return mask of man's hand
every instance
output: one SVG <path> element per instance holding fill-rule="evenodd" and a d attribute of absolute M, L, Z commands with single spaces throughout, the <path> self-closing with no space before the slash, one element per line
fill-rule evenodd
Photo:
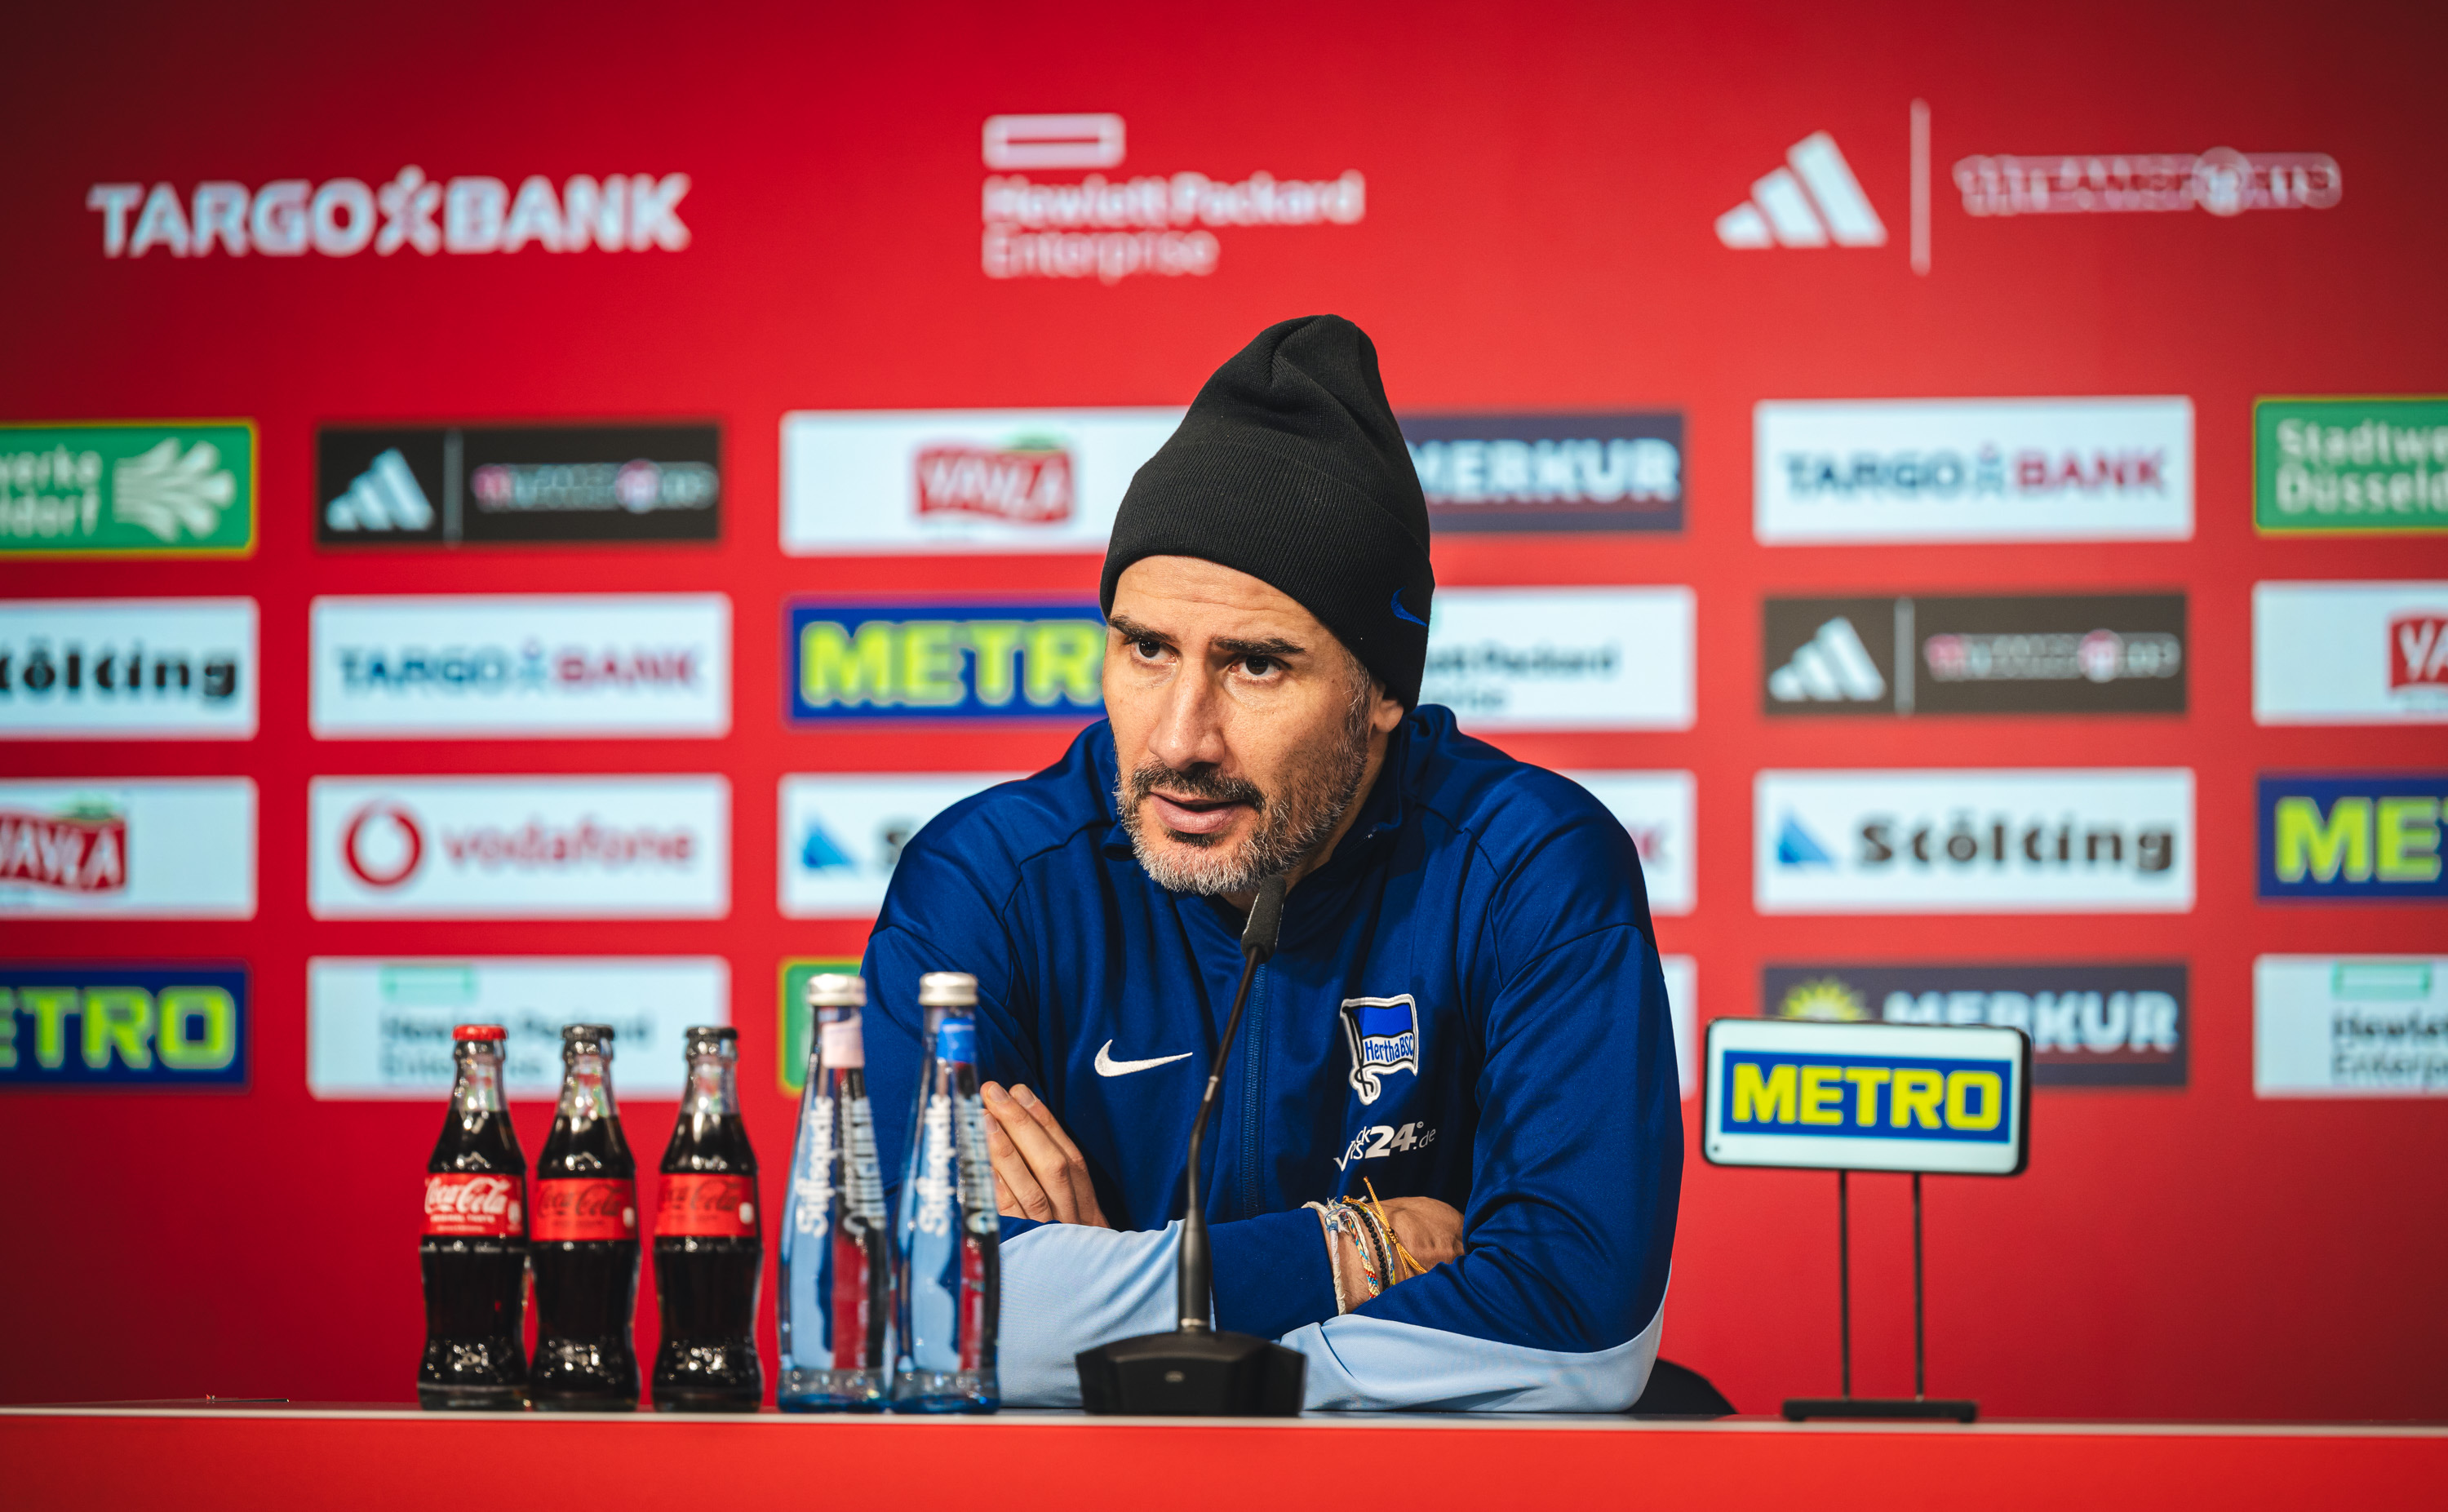
<path fill-rule="evenodd" d="M 988 1152 L 996 1179 L 998 1211 L 1004 1216 L 1111 1228 L 1100 1206 L 1081 1153 L 1046 1106 L 1023 1084 L 1015 1084 L 1008 1092 L 995 1081 L 981 1083 L 982 1101 L 989 1117 L 986 1126 Z"/>
<path fill-rule="evenodd" d="M 1449 1204 L 1430 1197 L 1411 1196 L 1385 1199 L 1379 1204 L 1396 1237 L 1422 1266 L 1429 1268 L 1460 1258 L 1463 1254 L 1463 1215 Z M 1364 1273 L 1367 1260 L 1355 1234 L 1346 1230 L 1339 1240 L 1347 1249 L 1338 1271 L 1341 1277 L 1341 1300 L 1346 1311 L 1370 1299 Z M 1394 1273 L 1381 1278 L 1388 1287 L 1404 1276 L 1404 1269 L 1398 1256 Z"/>

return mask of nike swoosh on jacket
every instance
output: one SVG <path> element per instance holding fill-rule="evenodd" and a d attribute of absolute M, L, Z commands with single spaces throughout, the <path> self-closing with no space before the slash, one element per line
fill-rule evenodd
<path fill-rule="evenodd" d="M 1291 892 L 1279 953 L 1258 973 L 1204 1157 L 1219 1327 L 1280 1339 L 1306 1353 L 1311 1407 L 1620 1410 L 1637 1398 L 1657 1349 L 1679 1192 L 1683 1137 L 1670 1018 L 1636 854 L 1623 830 L 1585 790 L 1459 733 L 1449 711 L 1425 705 L 1394 734 L 1381 776 L 1333 858 Z M 869 1081 L 881 1116 L 907 1126 L 919 1067 L 918 974 L 954 968 L 979 977 L 980 1074 L 1037 1090 L 1081 1148 L 1113 1231 L 1004 1220 L 1000 1369 L 1012 1405 L 1076 1405 L 1075 1352 L 1112 1339 L 1169 1329 L 1186 1134 L 1239 972 L 1238 914 L 1219 901 L 1165 891 L 1145 875 L 1115 818 L 1113 738 L 1103 723 L 1085 730 L 1056 766 L 948 809 L 906 846 L 867 955 Z M 1338 1317 L 1326 1249 L 1309 1202 L 1360 1192 L 1364 1177 L 1381 1196 L 1434 1196 L 1464 1213 L 1464 1255 Z M 1102 1075 L 1112 1046 L 1194 1046 L 1180 1071 Z M 886 1176 L 897 1190 L 906 1139 L 886 1139 Z"/>

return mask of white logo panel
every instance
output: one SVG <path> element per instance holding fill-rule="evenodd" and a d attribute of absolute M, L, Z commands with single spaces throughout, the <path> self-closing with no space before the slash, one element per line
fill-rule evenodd
<path fill-rule="evenodd" d="M 0 737 L 23 738 L 250 738 L 258 732 L 258 614 L 252 598 L 19 600 L 0 603 Z"/>
<path fill-rule="evenodd" d="M 1699 1063 L 1696 1021 L 1696 958 L 1686 955 L 1663 955 L 1660 962 L 1672 1018 L 1681 1099 L 1690 1100 L 1697 1091 Z"/>
<path fill-rule="evenodd" d="M 721 737 L 730 724 L 730 602 L 721 594 L 627 595 L 319 597 L 312 603 L 312 727 L 317 737 L 530 736 L 554 737 Z"/>
<path fill-rule="evenodd" d="M 2193 778 L 2190 769 L 1764 771 L 1755 778 L 1754 891 L 1759 912 L 1788 914 L 2190 911 L 2193 902 Z"/>
<path fill-rule="evenodd" d="M 729 783 L 716 775 L 615 777 L 556 775 L 448 778 L 315 778 L 310 789 L 310 912 L 316 918 L 393 917 L 463 918 L 720 918 L 729 909 Z"/>
<path fill-rule="evenodd" d="M 780 781 L 779 909 L 787 918 L 871 918 L 879 911 L 903 847 L 932 818 L 961 799 L 1023 774 L 962 773 L 934 775 L 793 775 Z"/>
<path fill-rule="evenodd" d="M 2264 955 L 2254 962 L 2255 1093 L 2262 1098 L 2448 1097 L 2448 957 Z"/>
<path fill-rule="evenodd" d="M 1463 728 L 1472 732 L 1688 729 L 1694 719 L 1694 596 L 1688 586 L 1645 587 L 1442 588 L 1434 597 L 1422 701 L 1451 707 Z"/>
<path fill-rule="evenodd" d="M 613 1081 L 617 1098 L 674 1099 L 685 1088 L 684 1037 L 687 1026 L 729 1023 L 728 964 L 720 957 L 439 957 L 431 958 L 316 958 L 309 961 L 309 1089 L 319 1100 L 430 1100 L 447 1097 L 453 1079 L 451 1028 L 466 1022 L 505 1026 L 505 1086 L 511 1099 L 552 1099 L 562 1076 L 560 1030 L 571 1023 L 610 1024 L 614 1031 Z"/>
<path fill-rule="evenodd" d="M 1101 553 L 1130 478 L 1172 433 L 1185 412 L 1178 408 L 1084 410 L 797 411 L 783 416 L 782 545 L 792 555 L 1059 552 Z"/>
<path fill-rule="evenodd" d="M 118 778 L 0 782 L 0 916 L 26 914 L 247 920 L 256 914 L 257 788 L 249 778 Z"/>
<path fill-rule="evenodd" d="M 1574 771 L 1561 774 L 1589 791 L 1604 804 L 1630 834 L 1639 853 L 1653 916 L 1679 916 L 1691 913 L 1695 906 L 1694 775 L 1687 771 Z"/>
<path fill-rule="evenodd" d="M 2256 583 L 2253 594 L 2254 720 L 2263 725 L 2448 723 L 2448 582 L 2302 583 Z"/>
<path fill-rule="evenodd" d="M 2077 540 L 2187 540 L 2193 534 L 2192 403 L 2186 397 L 2101 398 L 1762 401 L 1755 408 L 1755 534 L 1765 544 Z"/>

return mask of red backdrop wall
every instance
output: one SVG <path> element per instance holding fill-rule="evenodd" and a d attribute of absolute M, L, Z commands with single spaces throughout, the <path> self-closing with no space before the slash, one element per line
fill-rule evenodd
<path fill-rule="evenodd" d="M 438 1109 L 310 1099 L 304 1072 L 309 955 L 711 953 L 729 958 L 751 1129 L 772 1174 L 785 1158 L 792 1108 L 775 1089 L 774 972 L 783 957 L 857 952 L 863 926 L 785 921 L 775 908 L 775 781 L 786 772 L 1009 769 L 1053 758 L 1066 728 L 790 732 L 779 719 L 782 600 L 823 590 L 1088 591 L 1094 557 L 789 559 L 777 548 L 778 419 L 789 410 L 1175 404 L 1263 324 L 1332 309 L 1373 334 L 1397 407 L 1411 411 L 1680 410 L 1686 420 L 1687 527 L 1679 534 L 1441 538 L 1444 584 L 1691 584 L 1698 593 L 1697 721 L 1688 732 L 1506 737 L 1531 761 L 1697 773 L 1698 905 L 1661 942 L 1698 960 L 1701 1017 L 1754 1012 L 1763 962 L 1823 959 L 2184 959 L 2192 967 L 2189 1086 L 2041 1092 L 2029 1175 L 1929 1187 L 1931 1386 L 2002 1413 L 2341 1417 L 2448 1415 L 2448 1306 L 2436 1284 L 2448 1228 L 2439 1103 L 2256 1101 L 2250 1077 L 2254 953 L 2436 950 L 2436 908 L 2275 909 L 2254 902 L 2252 777 L 2265 768 L 2438 766 L 2437 731 L 2256 729 L 2250 712 L 2249 585 L 2258 579 L 2448 576 L 2439 542 L 2255 536 L 2249 406 L 2264 393 L 2424 393 L 2447 387 L 2437 66 L 2448 22 L 2419 6 L 1238 6 L 1163 17 L 1138 7 L 463 7 L 387 10 L 46 8 L 12 26 L 0 414 L 13 419 L 248 415 L 260 425 L 259 545 L 245 560 L 0 563 L 7 597 L 251 594 L 262 608 L 261 733 L 250 742 L 14 743 L 0 759 L 17 776 L 249 774 L 260 787 L 259 909 L 249 923 L 0 921 L 10 959 L 244 958 L 257 1021 L 245 1093 L 0 1095 L 0 1399 L 48 1400 L 226 1394 L 403 1400 L 420 1338 L 412 1192 Z M 2185 914 L 1850 919 L 1759 916 L 1750 905 L 1750 777 L 1763 767 L 2189 766 L 2197 774 L 2198 906 Z M 2181 544 L 1764 547 L 1751 535 L 1751 405 L 1766 397 L 2189 394 L 2196 408 L 2196 530 Z M 736 609 L 733 733 L 721 740 L 317 742 L 307 732 L 307 602 L 314 594 L 538 589 L 725 591 Z M 721 922 L 314 922 L 305 906 L 306 782 L 316 774 L 705 772 L 732 779 L 733 909 Z M 1776 721 L 1760 715 L 1760 598 L 1769 594 L 2122 587 L 2190 594 L 2192 705 L 2186 718 Z M 346 554 L 314 545 L 314 431 L 320 423 L 709 416 L 723 426 L 726 517 L 717 545 Z M 689 173 L 686 251 L 608 256 L 105 258 L 89 184 L 384 175 L 411 161 L 432 174 Z M 978 263 L 979 125 L 998 111 L 1119 112 L 1136 167 L 1367 176 L 1366 220 L 1332 232 L 1237 231 L 1210 277 L 989 280 Z M 1826 1177 L 1708 1168 L 1688 1168 L 1665 1346 L 1752 1409 L 1835 1385 L 1833 1191 Z M 2348 189 L 2323 212 L 1972 219 L 1944 174 L 1970 152 L 2195 151 L 2214 145 L 2331 154 Z M 1796 140 L 1828 130 L 1895 234 L 1878 253 L 1732 252 L 1711 226 Z M 1908 1390 L 1909 1275 L 1902 1177 L 1857 1183 L 1857 1389 Z M 1929 102 L 1936 168 L 1930 272 L 1917 277 L 1903 248 L 1909 102 Z M 659 1150 L 671 1106 L 630 1101 L 633 1139 Z M 550 1110 L 516 1110 L 531 1155 Z"/>

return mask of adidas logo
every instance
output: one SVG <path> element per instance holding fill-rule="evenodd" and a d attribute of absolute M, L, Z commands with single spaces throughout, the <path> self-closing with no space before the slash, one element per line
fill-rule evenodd
<path fill-rule="evenodd" d="M 398 449 L 394 448 L 381 451 L 368 470 L 353 481 L 348 489 L 327 506 L 327 523 L 333 531 L 419 531 L 430 528 L 435 517 L 433 508 Z"/>
<path fill-rule="evenodd" d="M 1728 248 L 1824 247 L 1831 242 L 1846 247 L 1883 246 L 1887 233 L 1831 136 L 1821 130 L 1794 144 L 1786 155 L 1788 163 L 1754 182 L 1750 199 L 1721 215 L 1714 223 L 1717 238 Z"/>
<path fill-rule="evenodd" d="M 1835 864 L 1829 852 L 1800 822 L 1796 816 L 1788 812 L 1783 818 L 1776 839 L 1776 860 L 1782 867 L 1831 867 Z"/>
<path fill-rule="evenodd" d="M 1812 639 L 1798 648 L 1788 662 L 1771 673 L 1767 683 L 1770 697 L 1780 702 L 1830 701 L 1877 701 L 1886 697 L 1886 683 L 1849 620 L 1840 616 L 1822 624 Z"/>

